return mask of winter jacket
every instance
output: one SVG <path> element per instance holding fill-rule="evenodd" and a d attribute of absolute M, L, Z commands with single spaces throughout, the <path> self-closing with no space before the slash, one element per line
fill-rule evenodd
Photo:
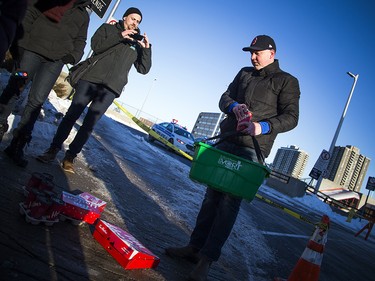
<path fill-rule="evenodd" d="M 46 17 L 42 12 L 48 8 L 51 3 L 58 3 L 58 1 L 53 2 L 44 0 L 39 0 L 34 4 L 30 4 L 27 10 L 25 17 L 23 21 L 24 35 L 18 42 L 18 46 L 43 56 L 51 60 L 56 61 L 61 59 L 66 55 L 70 54 L 74 59 L 75 64 L 82 58 L 87 37 L 87 33 L 90 17 L 85 7 L 91 2 L 88 0 L 77 0 L 72 8 L 68 9 L 64 14 L 59 23 Z"/>
<path fill-rule="evenodd" d="M 228 111 L 229 106 L 235 102 L 246 104 L 249 110 L 253 113 L 253 117 L 252 121 L 256 122 L 265 121 L 270 125 L 270 133 L 255 136 L 265 157 L 269 155 L 275 139 L 278 133 L 286 132 L 297 126 L 299 115 L 299 106 L 300 90 L 298 80 L 290 74 L 283 71 L 279 68 L 278 59 L 272 63 L 259 71 L 252 67 L 246 67 L 240 70 L 219 101 L 219 107 L 227 116 L 220 125 L 222 133 L 236 131 L 237 121 L 234 113 Z M 254 145 L 251 136 L 247 135 L 233 137 L 229 140 L 239 145 L 254 148 Z"/>
<path fill-rule="evenodd" d="M 124 31 L 123 22 L 120 21 L 114 25 L 108 24 L 102 24 L 95 33 L 91 40 L 91 46 L 94 52 L 93 62 L 96 57 L 101 57 L 92 68 L 83 75 L 82 79 L 94 83 L 101 84 L 106 86 L 116 93 L 118 97 L 120 96 L 123 88 L 128 83 L 128 74 L 133 64 L 134 65 L 138 73 L 147 74 L 151 67 L 151 48 L 143 48 L 137 43 L 122 37 L 121 32 Z"/>

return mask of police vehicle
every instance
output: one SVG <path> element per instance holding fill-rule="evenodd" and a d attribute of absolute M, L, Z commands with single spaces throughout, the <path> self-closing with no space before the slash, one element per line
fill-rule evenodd
<path fill-rule="evenodd" d="M 190 155 L 194 155 L 194 139 L 193 135 L 189 132 L 182 126 L 176 123 L 172 122 L 164 122 L 159 124 L 155 124 L 150 128 L 162 137 L 167 140 L 181 150 Z M 151 136 L 152 135 L 148 135 L 148 139 L 151 143 L 156 139 Z"/>

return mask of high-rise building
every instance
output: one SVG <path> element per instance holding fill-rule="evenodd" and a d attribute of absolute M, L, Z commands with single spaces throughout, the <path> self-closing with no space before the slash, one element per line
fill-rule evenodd
<path fill-rule="evenodd" d="M 225 118 L 225 114 L 223 113 L 219 113 L 201 112 L 199 115 L 191 132 L 195 138 L 200 138 L 211 137 L 219 134 L 220 130 L 220 122 Z"/>
<path fill-rule="evenodd" d="M 361 187 L 363 183 L 368 167 L 370 163 L 370 159 L 360 154 L 360 150 L 356 147 L 349 145 L 345 146 L 347 147 L 335 146 L 327 168 L 327 173 L 325 177 L 329 180 L 349 190 L 360 192 Z"/>
<path fill-rule="evenodd" d="M 279 148 L 273 161 L 272 166 L 272 170 L 283 174 L 288 175 L 294 178 L 300 179 L 302 176 L 307 163 L 309 157 L 307 153 L 299 149 L 297 146 L 292 145 L 288 147 L 283 147 Z"/>

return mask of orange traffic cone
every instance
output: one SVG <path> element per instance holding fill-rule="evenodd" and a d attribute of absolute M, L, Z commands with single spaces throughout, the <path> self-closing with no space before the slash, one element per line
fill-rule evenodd
<path fill-rule="evenodd" d="M 330 221 L 329 217 L 325 214 L 322 218 L 321 222 L 316 225 L 316 228 L 305 249 L 301 257 L 298 261 L 292 272 L 289 276 L 287 280 L 280 278 L 274 278 L 274 281 L 317 281 L 319 278 L 320 270 L 325 244 L 327 240 L 327 232 L 329 227 Z"/>

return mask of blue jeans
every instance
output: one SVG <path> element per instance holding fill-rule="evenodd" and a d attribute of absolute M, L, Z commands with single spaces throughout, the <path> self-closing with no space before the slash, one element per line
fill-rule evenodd
<path fill-rule="evenodd" d="M 242 200 L 242 198 L 234 196 L 212 189 L 208 187 L 197 218 L 195 227 L 191 235 L 189 245 L 199 250 L 204 255 L 213 261 L 217 261 L 221 254 L 221 250 L 230 234 L 238 214 Z M 255 162 L 257 162 L 257 159 L 255 150 L 251 148 L 239 146 L 228 142 L 222 142 L 216 148 Z"/>
<path fill-rule="evenodd" d="M 80 152 L 90 136 L 93 130 L 95 125 L 106 111 L 116 97 L 116 94 L 108 88 L 102 85 L 89 82 L 81 79 L 77 84 L 75 93 L 71 104 L 66 114 L 63 118 L 59 126 L 52 142 L 51 147 L 61 149 L 63 143 L 69 135 L 72 128 L 87 106 L 91 102 L 86 115 L 84 118 L 82 125 L 79 129 L 74 139 L 69 146 L 69 150 L 67 152 L 70 156 L 75 157 Z"/>
<path fill-rule="evenodd" d="M 20 121 L 16 130 L 17 134 L 20 134 L 30 136 L 34 127 L 34 125 L 40 113 L 41 108 L 48 96 L 61 72 L 62 68 L 64 64 L 61 60 L 53 61 L 46 58 L 35 53 L 25 50 L 20 63 L 20 69 L 28 73 L 29 80 L 32 80 L 32 85 L 28 96 L 28 100 Z M 7 107 L 13 107 L 17 96 L 19 95 L 19 90 L 14 89 L 13 97 L 8 102 Z M 5 89 L 3 93 L 9 91 Z"/>

